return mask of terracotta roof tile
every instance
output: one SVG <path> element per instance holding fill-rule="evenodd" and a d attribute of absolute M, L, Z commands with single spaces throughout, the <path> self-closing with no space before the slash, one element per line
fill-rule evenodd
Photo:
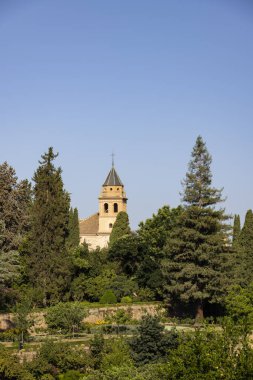
<path fill-rule="evenodd" d="M 79 223 L 80 231 L 80 235 L 92 234 L 96 234 L 98 233 L 99 225 L 99 215 L 100 214 L 96 213 L 85 219 L 80 220 Z"/>

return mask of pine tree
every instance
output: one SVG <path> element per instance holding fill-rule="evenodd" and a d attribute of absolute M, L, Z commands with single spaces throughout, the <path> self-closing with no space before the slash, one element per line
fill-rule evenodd
<path fill-rule="evenodd" d="M 69 262 L 66 250 L 66 240 L 68 235 L 69 205 L 70 202 L 68 193 L 64 190 L 61 175 L 61 168 L 55 168 L 53 162 L 58 155 L 53 153 L 53 149 L 51 146 L 46 154 L 42 155 L 40 165 L 34 175 L 33 179 L 35 183 L 33 191 L 34 201 L 31 210 L 31 230 L 27 244 L 27 255 L 26 259 L 29 279 L 33 286 L 43 293 L 43 304 L 53 303 L 61 299 L 65 291 L 68 284 L 69 274 Z"/>
<path fill-rule="evenodd" d="M 131 232 L 129 224 L 129 221 L 128 214 L 125 212 L 122 211 L 118 213 L 116 220 L 113 226 L 112 231 L 110 235 L 110 239 L 109 243 L 111 247 L 114 243 L 114 242 L 125 235 L 129 235 Z"/>
<path fill-rule="evenodd" d="M 212 180 L 210 165 L 212 161 L 205 144 L 200 136 L 199 136 L 193 149 L 188 171 L 183 182 L 183 189 L 182 198 L 185 208 L 178 221 L 178 226 L 172 230 L 168 240 L 166 249 L 167 257 L 163 262 L 163 271 L 168 284 L 165 287 L 171 302 L 180 302 L 194 307 L 196 318 L 203 318 L 203 311 L 206 304 L 212 302 L 217 302 L 223 294 L 226 281 L 224 262 L 225 254 L 228 248 L 226 243 L 227 239 L 226 233 L 227 227 L 224 222 L 227 218 L 224 213 L 223 209 L 216 210 L 215 206 L 220 202 L 222 202 L 221 191 L 211 186 Z"/>
<path fill-rule="evenodd" d="M 76 207 L 74 210 L 71 207 L 69 214 L 69 228 L 68 226 L 69 231 L 69 235 L 67 241 L 67 245 L 69 249 L 75 248 L 79 246 L 80 240 L 79 220 L 78 215 L 78 211 Z"/>
<path fill-rule="evenodd" d="M 248 210 L 245 217 L 245 221 L 243 227 L 239 236 L 239 241 L 240 245 L 246 249 L 247 251 L 251 251 L 253 247 L 253 213 L 251 209 L 249 210 Z"/>
<path fill-rule="evenodd" d="M 164 327 L 160 322 L 158 317 L 147 314 L 146 316 L 142 317 L 140 324 L 137 329 L 137 334 L 131 338 L 129 342 L 132 356 L 137 365 L 144 365 L 151 362 L 156 362 L 166 357 L 169 350 L 174 349 L 178 346 L 178 335 L 176 331 L 165 332 Z"/>
<path fill-rule="evenodd" d="M 237 241 L 241 231 L 240 218 L 240 216 L 239 215 L 235 215 L 234 217 L 233 234 L 233 245 Z"/>

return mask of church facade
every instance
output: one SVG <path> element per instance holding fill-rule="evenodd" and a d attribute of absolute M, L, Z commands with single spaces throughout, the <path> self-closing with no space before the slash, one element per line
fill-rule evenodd
<path fill-rule="evenodd" d="M 86 242 L 91 250 L 92 249 L 107 247 L 112 229 L 117 217 L 117 214 L 122 211 L 127 212 L 127 199 L 123 184 L 118 175 L 112 163 L 112 167 L 102 187 L 99 198 L 98 197 L 99 203 L 98 212 L 85 219 L 81 219 L 79 222 L 80 232 L 80 243 Z"/>

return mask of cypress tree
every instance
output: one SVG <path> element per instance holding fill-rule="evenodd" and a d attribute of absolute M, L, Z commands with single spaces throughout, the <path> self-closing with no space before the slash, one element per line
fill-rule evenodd
<path fill-rule="evenodd" d="M 252 269 L 253 265 L 253 214 L 252 210 L 248 210 L 245 217 L 245 221 L 242 229 L 240 234 L 238 238 L 236 247 L 238 257 L 240 254 L 240 261 L 239 265 L 240 275 L 240 283 L 243 285 L 248 285 L 248 283 L 253 281 Z"/>
<path fill-rule="evenodd" d="M 43 305 L 56 302 L 62 298 L 68 284 L 69 274 L 69 263 L 66 251 L 66 240 L 68 235 L 69 205 L 70 202 L 68 193 L 64 190 L 61 175 L 61 168 L 55 168 L 53 162 L 58 155 L 53 153 L 53 149 L 51 146 L 46 154 L 43 155 L 38 168 L 34 175 L 33 179 L 35 183 L 33 191 L 34 200 L 31 210 L 31 229 L 27 245 L 27 255 L 26 259 L 29 277 L 31 284 L 43 294 Z"/>
<path fill-rule="evenodd" d="M 165 289 L 168 293 L 170 302 L 178 302 L 186 305 L 190 305 L 195 309 L 195 318 L 203 318 L 204 308 L 207 303 L 213 302 L 217 302 L 223 294 L 226 281 L 224 262 L 224 257 L 227 250 L 227 237 L 226 232 L 228 227 L 223 223 L 227 218 L 224 213 L 224 209 L 216 209 L 215 206 L 222 201 L 221 190 L 211 187 L 212 177 L 210 166 L 212 160 L 201 137 L 199 135 L 193 149 L 188 171 L 183 182 L 183 188 L 182 199 L 184 203 L 184 211 L 179 217 L 177 226 L 172 230 L 168 240 L 166 249 L 167 257 L 163 261 L 163 271 L 167 282 Z"/>
<path fill-rule="evenodd" d="M 239 236 L 239 241 L 240 245 L 248 251 L 251 251 L 253 247 L 253 213 L 251 209 L 249 210 L 248 210 L 245 217 L 245 221 L 243 227 Z"/>
<path fill-rule="evenodd" d="M 240 216 L 239 215 L 235 215 L 234 217 L 233 234 L 233 244 L 237 241 L 241 231 L 240 218 Z"/>
<path fill-rule="evenodd" d="M 128 214 L 125 212 L 122 211 L 118 213 L 116 220 L 113 226 L 112 231 L 110 235 L 109 245 L 111 246 L 120 238 L 126 235 L 129 235 L 131 232 L 129 224 L 129 221 Z"/>
<path fill-rule="evenodd" d="M 69 233 L 67 241 L 67 245 L 69 249 L 71 249 L 79 246 L 80 241 L 80 237 L 79 222 L 78 211 L 75 207 L 73 211 L 72 207 L 69 212 L 69 225 L 68 230 L 69 228 Z"/>

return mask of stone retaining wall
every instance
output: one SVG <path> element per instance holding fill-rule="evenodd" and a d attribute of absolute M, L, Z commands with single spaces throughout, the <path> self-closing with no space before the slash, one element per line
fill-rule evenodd
<path fill-rule="evenodd" d="M 130 304 L 129 306 L 124 305 L 120 306 L 102 307 L 92 308 L 88 309 L 88 316 L 84 318 L 84 322 L 93 323 L 98 323 L 105 319 L 106 315 L 110 315 L 114 314 L 117 310 L 121 309 L 127 311 L 129 311 L 132 315 L 132 319 L 140 320 L 142 316 L 146 314 L 155 315 L 158 313 L 158 305 L 153 304 L 133 305 Z M 35 322 L 31 332 L 36 335 L 35 331 L 46 329 L 46 325 L 45 318 L 43 312 L 32 313 L 32 316 Z M 14 327 L 13 318 L 13 314 L 9 313 L 4 314 L 0 314 L 0 331 L 5 331 L 9 329 Z"/>

